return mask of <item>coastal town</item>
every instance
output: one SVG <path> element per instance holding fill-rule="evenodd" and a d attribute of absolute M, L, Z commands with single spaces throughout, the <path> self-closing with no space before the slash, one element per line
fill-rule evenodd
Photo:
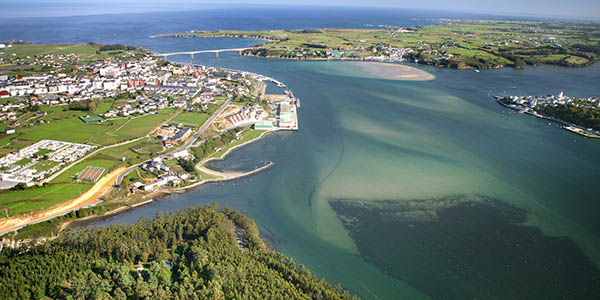
<path fill-rule="evenodd" d="M 567 96 L 561 91 L 558 95 L 518 96 L 496 96 L 498 103 L 511 109 L 540 118 L 547 119 L 563 125 L 563 128 L 572 132 L 591 138 L 600 138 L 600 122 L 597 121 L 600 114 L 600 99 L 596 97 L 579 98 Z"/>
<path fill-rule="evenodd" d="M 299 130 L 298 109 L 300 102 L 284 84 L 272 78 L 250 72 L 186 64 L 170 63 L 147 51 L 112 45 L 121 51 L 109 55 L 97 50 L 98 59 L 91 59 L 79 54 L 7 55 L 0 52 L 2 63 L 25 65 L 35 71 L 25 75 L 8 71 L 0 75 L 0 155 L 0 196 L 15 200 L 0 207 L 4 215 L 2 234 L 23 226 L 7 225 L 12 216 L 39 211 L 58 203 L 85 196 L 84 190 L 94 191 L 97 185 L 111 186 L 102 194 L 96 193 L 81 205 L 61 211 L 56 216 L 96 205 L 108 199 L 119 201 L 137 193 L 140 201 L 147 202 L 146 196 L 170 189 L 178 190 L 208 182 L 238 178 L 273 165 L 269 163 L 247 173 L 226 174 L 208 169 L 203 164 L 210 160 L 221 158 L 233 149 L 258 139 L 270 132 L 281 130 Z M 37 209 L 27 209 L 28 203 L 34 200 L 37 188 L 40 193 L 49 192 L 51 201 Z M 267 94 L 268 85 L 274 86 L 282 92 Z M 55 188 L 64 190 L 62 194 L 52 195 Z M 16 43 L 12 49 L 31 46 Z M 72 193 L 63 193 L 72 188 Z M 64 131 L 75 130 L 70 134 Z"/>

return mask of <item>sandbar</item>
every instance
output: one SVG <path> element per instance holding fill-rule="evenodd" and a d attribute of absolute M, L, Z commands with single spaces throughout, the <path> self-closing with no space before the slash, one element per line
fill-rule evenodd
<path fill-rule="evenodd" d="M 379 62 L 361 61 L 348 62 L 348 63 L 359 67 L 370 76 L 378 78 L 398 80 L 415 81 L 435 80 L 435 76 L 432 74 L 423 70 L 410 66 L 399 64 Z"/>

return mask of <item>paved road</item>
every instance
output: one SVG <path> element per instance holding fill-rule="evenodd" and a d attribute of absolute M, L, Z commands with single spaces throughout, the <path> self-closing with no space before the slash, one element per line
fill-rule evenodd
<path fill-rule="evenodd" d="M 216 112 L 205 122 L 194 136 L 182 147 L 179 149 L 182 150 L 189 149 L 194 143 L 204 132 L 212 123 L 216 118 L 218 116 L 223 112 L 230 103 L 232 99 L 230 96 L 226 101 L 217 112 Z"/>
<path fill-rule="evenodd" d="M 119 186 L 123 180 L 125 176 L 126 176 L 133 170 L 142 164 L 143 163 L 138 163 L 138 164 L 128 167 L 127 169 L 120 174 L 118 176 L 115 182 L 115 185 Z"/>
<path fill-rule="evenodd" d="M 138 164 L 128 167 L 125 171 L 118 175 L 117 179 L 116 180 L 115 185 L 120 185 L 124 177 L 130 173 L 133 170 L 142 164 L 143 163 L 138 163 Z M 180 108 L 177 112 L 156 127 L 146 135 L 144 136 L 139 138 L 139 139 L 147 137 L 149 137 L 164 124 L 168 123 L 183 111 Z M 144 95 L 143 93 L 143 97 L 146 97 L 145 93 Z"/>
<path fill-rule="evenodd" d="M 216 118 L 216 117 L 220 115 L 231 102 L 231 97 L 229 97 L 226 102 L 222 105 L 220 109 L 211 116 L 200 128 L 196 134 L 182 147 L 177 149 L 176 151 L 184 150 L 189 149 L 204 132 L 212 123 Z M 120 185 L 124 178 L 126 176 L 132 171 L 143 163 L 139 163 L 128 168 L 117 177 L 116 181 L 116 185 Z"/>
<path fill-rule="evenodd" d="M 256 89 L 254 94 L 255 97 L 263 97 L 266 92 L 266 84 L 264 82 L 260 81 Z M 259 96 L 259 92 L 261 95 Z"/>

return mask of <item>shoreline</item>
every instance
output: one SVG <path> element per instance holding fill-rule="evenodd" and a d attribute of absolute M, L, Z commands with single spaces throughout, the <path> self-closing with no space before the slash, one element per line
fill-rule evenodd
<path fill-rule="evenodd" d="M 422 61 L 414 62 L 410 60 L 397 61 L 391 60 L 372 60 L 359 57 L 355 58 L 349 57 L 334 58 L 322 57 L 291 57 L 269 56 L 265 56 L 249 53 L 243 51 L 241 56 L 255 57 L 271 59 L 306 61 L 354 61 L 377 62 L 391 63 L 398 62 L 405 62 L 416 65 L 420 65 L 433 67 L 442 69 L 446 69 L 464 71 L 472 71 L 477 70 L 481 71 L 486 70 L 496 70 L 508 68 L 518 70 L 526 67 L 517 67 L 510 65 L 499 65 L 487 68 L 481 68 L 481 69 L 470 66 L 453 67 L 442 65 L 438 65 L 431 63 L 425 63 Z M 585 68 L 600 64 L 600 61 L 594 61 L 587 64 L 574 66 L 567 66 L 545 63 L 540 63 L 528 66 L 528 67 L 533 68 L 545 66 L 573 69 Z M 256 46 L 252 46 L 252 49 Z"/>
<path fill-rule="evenodd" d="M 203 166 L 208 162 L 215 160 L 223 160 L 229 154 L 234 150 L 242 147 L 246 145 L 260 140 L 272 133 L 277 131 L 279 130 L 274 130 L 270 131 L 265 131 L 260 135 L 254 139 L 250 140 L 238 145 L 236 145 L 232 147 L 218 157 L 208 157 L 199 163 L 197 164 Z"/>
<path fill-rule="evenodd" d="M 318 62 L 341 62 L 354 64 L 362 68 L 364 72 L 373 77 L 383 79 L 387 79 L 405 81 L 426 81 L 435 80 L 436 76 L 429 72 L 412 65 L 427 65 L 425 64 L 407 62 L 411 65 L 401 63 L 406 61 L 391 61 L 369 60 L 361 58 L 342 58 L 338 59 L 324 58 L 292 58 L 284 57 L 264 56 L 242 53 L 241 56 L 254 57 L 264 59 L 277 59 L 295 61 Z M 397 68 L 401 69 L 401 72 L 411 72 L 414 74 L 389 74 L 391 68 Z M 374 70 L 376 67 L 389 69 L 387 70 Z M 455 69 L 458 70 L 471 70 L 469 69 Z"/>
<path fill-rule="evenodd" d="M 249 50 L 255 49 L 260 49 L 259 46 L 266 44 L 270 44 L 279 42 L 282 40 L 265 37 L 259 35 L 245 34 L 223 34 L 199 36 L 189 33 L 172 33 L 168 34 L 158 34 L 150 36 L 153 38 L 208 38 L 241 38 L 262 40 L 266 41 L 265 43 L 250 45 Z M 324 57 L 289 57 L 255 54 L 245 50 L 240 53 L 241 56 L 248 56 L 272 59 L 308 61 L 355 61 L 392 62 L 400 62 L 402 61 L 386 60 L 371 60 L 364 57 L 342 57 L 338 58 Z M 455 67 L 448 65 L 442 65 L 427 61 L 420 60 L 416 62 L 412 62 L 408 60 L 403 60 L 416 65 L 422 65 L 445 69 L 464 70 L 491 70 L 508 68 L 517 69 L 521 69 L 522 67 L 509 64 L 499 64 L 490 66 L 483 68 L 479 68 L 468 65 L 462 65 Z M 554 66 L 568 68 L 583 68 L 592 66 L 600 62 L 598 61 L 589 61 L 588 63 L 577 65 L 565 65 L 546 63 L 541 62 L 536 64 L 530 65 L 530 67 L 545 66 Z"/>
<path fill-rule="evenodd" d="M 405 81 L 428 81 L 435 80 L 436 76 L 424 70 L 412 66 L 390 62 L 370 61 L 349 61 L 350 64 L 358 66 L 366 73 L 371 76 L 378 78 Z"/>
<path fill-rule="evenodd" d="M 250 176 L 263 171 L 275 165 L 273 162 L 269 162 L 268 164 L 259 168 L 246 172 L 219 178 L 204 179 L 184 187 L 169 189 L 161 189 L 150 193 L 146 196 L 150 199 L 130 205 L 125 204 L 107 212 L 101 215 L 94 215 L 78 219 L 69 220 L 61 224 L 57 237 L 61 231 L 72 226 L 77 227 L 77 224 L 81 222 L 93 222 L 105 218 L 111 217 L 130 210 L 153 203 L 173 194 L 182 194 L 196 188 L 206 184 L 230 181 Z M 260 140 L 274 131 L 266 131 L 256 138 L 238 145 L 234 146 L 218 157 L 210 157 L 197 164 L 197 166 L 203 165 L 208 162 L 214 160 L 222 160 L 233 151 L 246 145 Z"/>
<path fill-rule="evenodd" d="M 128 167 L 121 167 L 102 178 L 81 195 L 57 204 L 54 206 L 38 212 L 31 213 L 24 215 L 19 215 L 6 219 L 0 219 L 0 237 L 10 233 L 15 233 L 19 230 L 27 226 L 45 222 L 53 219 L 84 208 L 93 206 L 103 201 L 99 199 L 114 190 L 114 186 L 110 184 L 110 191 L 107 187 L 108 183 L 114 183 L 122 172 L 134 166 Z M 217 178 L 204 179 L 183 187 L 167 189 L 160 189 L 152 192 L 142 198 L 150 197 L 151 199 L 136 203 L 131 205 L 124 203 L 113 209 L 108 211 L 101 215 L 93 215 L 82 218 L 68 219 L 61 223 L 59 221 L 60 228 L 57 234 L 72 223 L 76 223 L 80 221 L 86 221 L 113 215 L 157 201 L 165 196 L 176 193 L 182 193 L 194 188 L 208 183 L 229 181 L 249 176 L 267 169 L 273 166 L 274 162 L 269 162 L 268 164 L 253 170 L 247 172 L 232 174 L 214 174 Z M 277 129 L 272 131 L 264 131 L 257 137 L 238 145 L 233 146 L 219 156 L 213 157 L 208 157 L 195 166 L 198 168 L 213 160 L 222 160 L 233 151 L 251 143 L 260 140 Z M 128 195 L 109 200 L 112 202 L 119 202 L 127 199 L 131 195 Z M 139 139 L 147 137 L 148 135 L 139 138 Z M 126 141 L 127 144 L 133 141 Z M 92 203 L 88 200 L 94 200 Z M 270 80 L 274 79 L 266 77 Z M 156 130 L 157 126 L 152 131 Z"/>
<path fill-rule="evenodd" d="M 206 158 L 200 162 L 194 167 L 197 169 L 202 168 L 219 173 L 221 173 L 222 178 L 215 178 L 205 179 L 187 186 L 173 189 L 169 190 L 178 193 L 182 193 L 189 189 L 191 189 L 203 185 L 207 183 L 218 182 L 223 182 L 237 179 L 249 176 L 267 169 L 276 164 L 270 161 L 267 165 L 245 172 L 233 174 L 226 174 L 221 172 L 215 171 L 205 166 L 209 162 L 215 160 L 222 160 L 233 151 L 251 143 L 258 141 L 274 131 L 266 131 L 254 139 L 250 140 L 238 145 L 232 147 L 218 157 L 210 157 Z"/>
<path fill-rule="evenodd" d="M 78 196 L 56 204 L 40 211 L 14 216 L 0 220 L 0 236 L 11 233 L 16 234 L 20 229 L 32 225 L 47 222 L 56 218 L 64 216 L 72 212 L 92 207 L 104 201 L 104 197 L 111 198 L 102 205 L 102 209 L 111 209 L 103 213 L 96 210 L 94 211 L 98 214 L 82 218 L 71 216 L 56 221 L 61 230 L 74 222 L 91 220 L 97 217 L 109 216 L 154 202 L 167 195 L 184 192 L 207 183 L 228 181 L 252 175 L 272 167 L 274 163 L 270 162 L 258 168 L 245 172 L 228 174 L 211 170 L 205 166 L 209 161 L 225 159 L 231 152 L 263 138 L 273 131 L 263 131 L 256 137 L 228 149 L 218 156 L 214 153 L 195 166 L 196 170 L 200 166 L 210 172 L 203 172 L 215 177 L 213 178 L 202 179 L 202 175 L 198 176 L 197 180 L 184 187 L 160 188 L 147 194 L 129 195 L 123 195 L 107 196 L 115 191 L 119 184 L 118 179 L 124 171 L 136 167 L 136 165 L 121 167 L 107 174 Z M 109 148 L 139 140 L 147 137 L 157 129 L 160 125 L 142 137 L 107 146 Z M 75 164 L 106 148 L 102 147 L 73 163 Z M 259 74 L 249 73 L 280 84 L 277 80 Z M 177 115 L 181 110 L 178 110 L 162 123 L 167 122 Z M 138 202 L 133 204 L 127 204 L 130 202 Z"/>
<path fill-rule="evenodd" d="M 547 120 L 552 121 L 561 125 L 561 128 L 570 132 L 589 138 L 596 139 L 600 139 L 600 136 L 592 135 L 588 133 L 583 130 L 573 126 L 574 124 L 569 123 L 565 121 L 548 116 L 543 115 L 539 113 L 532 113 L 522 110 L 517 107 L 513 107 L 504 103 L 500 99 L 496 99 L 497 103 L 503 106 L 516 111 L 526 114 L 531 115 L 538 118 Z"/>

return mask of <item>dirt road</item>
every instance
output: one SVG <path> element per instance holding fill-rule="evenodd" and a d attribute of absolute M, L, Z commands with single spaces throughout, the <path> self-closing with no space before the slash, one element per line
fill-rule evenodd
<path fill-rule="evenodd" d="M 125 168 L 118 168 L 102 178 L 88 190 L 76 198 L 60 203 L 45 210 L 39 212 L 23 215 L 16 216 L 6 219 L 0 220 L 0 235 L 23 227 L 32 224 L 47 220 L 71 211 L 94 203 L 103 195 L 111 191 L 116 178 Z"/>

